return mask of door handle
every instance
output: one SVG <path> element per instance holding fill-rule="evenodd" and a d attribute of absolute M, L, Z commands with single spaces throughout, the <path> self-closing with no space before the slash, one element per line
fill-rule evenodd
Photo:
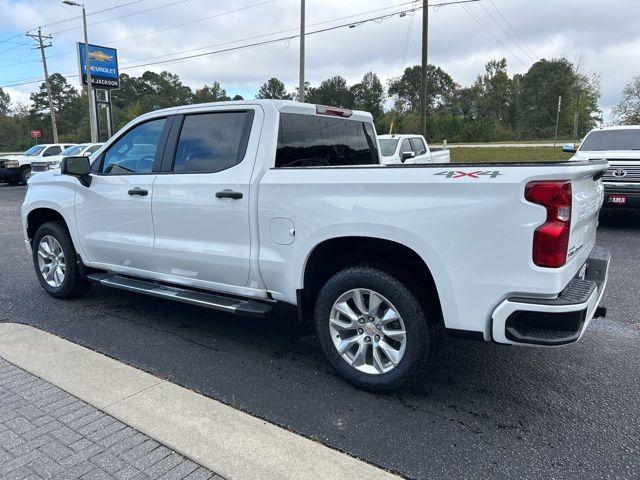
<path fill-rule="evenodd" d="M 238 199 L 242 199 L 243 197 L 243 193 L 241 192 L 236 192 L 229 189 L 226 189 L 215 193 L 216 198 L 222 199 L 223 198 Z"/>
<path fill-rule="evenodd" d="M 148 194 L 148 190 L 140 188 L 141 187 L 135 187 L 135 188 L 128 190 L 128 194 L 132 196 L 134 195 L 143 196 L 147 196 Z"/>

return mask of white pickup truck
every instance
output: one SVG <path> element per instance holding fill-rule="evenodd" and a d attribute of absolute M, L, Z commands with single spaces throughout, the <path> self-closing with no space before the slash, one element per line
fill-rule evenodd
<path fill-rule="evenodd" d="M 411 164 L 434 163 L 451 163 L 450 152 L 447 148 L 430 148 L 427 143 L 424 137 L 420 135 L 396 134 L 390 135 L 379 135 L 379 139 L 382 161 L 385 164 Z"/>
<path fill-rule="evenodd" d="M 563 151 L 576 154 L 571 159 L 575 161 L 581 161 L 593 159 L 603 159 L 609 161 L 609 167 L 603 177 L 605 200 L 604 206 L 611 208 L 640 208 L 640 125 L 633 126 L 616 126 L 592 129 L 587 135 L 579 146 L 572 144 L 563 145 Z"/>
<path fill-rule="evenodd" d="M 7 155 L 0 157 L 0 182 L 6 181 L 10 184 L 14 185 L 19 183 L 26 184 L 31 175 L 31 163 L 35 161 L 46 159 L 53 156 L 59 155 L 64 150 L 74 144 L 40 144 L 32 147 L 20 155 Z"/>
<path fill-rule="evenodd" d="M 185 106 L 147 113 L 127 125 L 91 157 L 66 157 L 60 168 L 32 177 L 22 208 L 25 242 L 31 253 L 38 281 L 52 297 L 67 298 L 84 294 L 91 282 L 231 313 L 262 316 L 271 314 L 276 305 L 296 307 L 301 321 L 313 322 L 325 354 L 339 373 L 359 387 L 388 391 L 422 375 L 445 333 L 504 344 L 556 346 L 578 341 L 593 317 L 605 313 L 599 305 L 607 279 L 609 252 L 595 245 L 598 213 L 604 197 L 600 178 L 608 165 L 604 160 L 545 164 L 382 165 L 371 114 L 286 101 L 259 100 Z"/>

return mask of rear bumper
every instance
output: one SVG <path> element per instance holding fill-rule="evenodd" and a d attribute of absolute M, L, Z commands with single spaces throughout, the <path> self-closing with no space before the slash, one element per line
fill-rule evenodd
<path fill-rule="evenodd" d="M 556 346 L 574 343 L 580 339 L 596 313 L 606 286 L 611 253 L 603 247 L 595 247 L 588 258 L 583 277 L 577 276 L 554 298 L 531 298 L 524 296 L 512 297 L 504 301 L 494 310 L 492 330 L 493 339 L 498 343 L 509 344 L 547 346 Z"/>
<path fill-rule="evenodd" d="M 604 182 L 604 207 L 611 208 L 640 208 L 640 183 L 624 183 Z M 623 204 L 613 203 L 610 198 L 611 195 L 626 195 L 626 202 Z"/>

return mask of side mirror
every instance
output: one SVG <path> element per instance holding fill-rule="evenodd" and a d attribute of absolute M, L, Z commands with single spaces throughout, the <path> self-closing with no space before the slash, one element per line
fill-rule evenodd
<path fill-rule="evenodd" d="M 568 153 L 575 153 L 577 150 L 576 145 L 573 143 L 568 143 L 563 145 L 562 151 Z"/>
<path fill-rule="evenodd" d="M 401 153 L 401 159 L 402 163 L 404 163 L 408 160 L 416 157 L 415 153 L 412 151 L 406 151 Z"/>
<path fill-rule="evenodd" d="M 88 157 L 80 156 L 64 157 L 60 163 L 60 167 L 62 175 L 67 175 L 75 177 L 86 187 L 89 187 L 91 183 L 91 166 Z"/>

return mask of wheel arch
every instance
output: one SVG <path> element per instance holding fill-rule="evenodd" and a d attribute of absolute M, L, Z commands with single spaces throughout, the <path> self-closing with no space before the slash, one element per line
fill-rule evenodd
<path fill-rule="evenodd" d="M 45 223 L 52 221 L 57 221 L 63 224 L 65 228 L 69 231 L 69 226 L 63 215 L 58 211 L 49 207 L 39 207 L 33 209 L 26 214 L 26 232 L 29 242 L 32 243 L 38 228 Z"/>
<path fill-rule="evenodd" d="M 302 282 L 302 288 L 297 291 L 298 314 L 301 321 L 305 321 L 312 317 L 316 299 L 322 287 L 331 276 L 340 270 L 354 264 L 367 263 L 386 265 L 393 269 L 400 269 L 408 273 L 415 282 L 416 290 L 426 292 L 422 300 L 435 302 L 441 313 L 442 309 L 437 285 L 431 270 L 422 257 L 413 249 L 397 241 L 375 237 L 363 236 L 343 236 L 324 240 L 316 245 L 309 254 L 303 267 Z"/>

